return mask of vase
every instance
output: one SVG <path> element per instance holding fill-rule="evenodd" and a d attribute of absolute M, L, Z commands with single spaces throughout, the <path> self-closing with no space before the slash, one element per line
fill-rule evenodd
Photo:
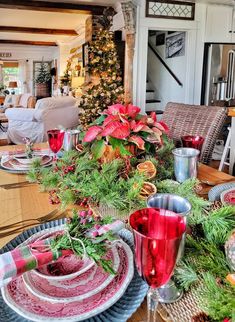
<path fill-rule="evenodd" d="M 101 163 L 107 163 L 111 162 L 115 159 L 121 158 L 125 158 L 126 157 L 122 156 L 118 147 L 114 149 L 111 145 L 106 145 L 105 148 L 105 150 L 101 158 L 100 159 Z M 136 153 L 137 149 L 135 145 L 129 144 L 130 145 L 125 145 L 125 149 L 130 152 L 133 156 L 136 156 Z"/>

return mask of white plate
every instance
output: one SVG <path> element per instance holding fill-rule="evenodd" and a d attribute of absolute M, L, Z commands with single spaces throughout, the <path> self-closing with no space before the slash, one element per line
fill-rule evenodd
<path fill-rule="evenodd" d="M 30 169 L 31 165 L 32 164 L 20 164 L 18 160 L 17 161 L 14 157 L 10 157 L 8 158 L 5 157 L 1 159 L 1 167 L 2 167 L 8 170 L 20 170 L 27 171 Z M 48 166 L 52 164 L 53 160 L 54 159 L 50 156 L 44 155 L 45 159 L 43 163 L 42 161 L 42 166 Z"/>

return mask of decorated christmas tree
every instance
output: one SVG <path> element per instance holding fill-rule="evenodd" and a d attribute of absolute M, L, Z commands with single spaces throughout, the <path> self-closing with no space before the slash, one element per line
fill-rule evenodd
<path fill-rule="evenodd" d="M 107 30 L 99 30 L 96 34 L 93 41 L 89 44 L 89 56 L 88 71 L 91 77 L 96 78 L 96 84 L 88 85 L 82 98 L 80 104 L 80 108 L 84 109 L 85 113 L 80 116 L 81 123 L 86 130 L 88 125 L 94 121 L 100 114 L 104 110 L 109 106 L 116 103 L 122 103 L 124 90 L 123 91 L 122 80 L 120 70 L 120 65 L 118 60 L 117 51 L 113 39 L 113 33 Z"/>
<path fill-rule="evenodd" d="M 42 61 L 40 64 L 39 68 L 37 69 L 37 73 L 35 81 L 36 84 L 41 84 L 49 82 L 51 79 L 51 75 L 49 69 L 48 71 L 48 66 Z"/>

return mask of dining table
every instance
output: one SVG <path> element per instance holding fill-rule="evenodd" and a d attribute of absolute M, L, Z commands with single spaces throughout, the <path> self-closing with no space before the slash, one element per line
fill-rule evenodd
<path fill-rule="evenodd" d="M 58 205 L 49 204 L 48 193 L 40 191 L 40 188 L 38 184 L 23 185 L 13 189 L 6 189 L 2 188 L 3 185 L 15 183 L 26 182 L 26 174 L 14 174 L 1 170 L 0 173 L 0 203 L 1 207 L 0 218 L 0 226 L 8 225 L 22 220 L 40 217 L 59 207 Z M 198 192 L 205 198 L 207 197 L 207 192 L 211 189 L 211 185 L 223 182 L 235 180 L 235 177 L 203 164 L 199 164 L 198 171 L 198 178 L 202 183 L 202 190 Z M 147 320 L 147 314 L 146 301 L 144 301 L 134 314 L 129 318 L 128 322 L 138 322 Z M 0 146 L 0 156 L 10 151 L 16 153 L 24 148 L 24 146 L 16 145 Z M 167 313 L 163 306 L 159 305 L 159 310 L 158 321 L 171 321 L 167 317 Z M 0 239 L 0 247 L 2 247 L 8 242 L 14 238 L 18 233 L 14 235 L 6 236 Z M 39 144 L 35 144 L 34 147 L 40 149 L 48 148 L 47 143 L 43 143 Z"/>

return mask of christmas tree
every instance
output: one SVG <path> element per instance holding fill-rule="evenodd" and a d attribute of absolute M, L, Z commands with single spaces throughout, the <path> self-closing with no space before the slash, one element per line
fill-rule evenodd
<path fill-rule="evenodd" d="M 99 116 L 101 112 L 109 106 L 116 103 L 122 103 L 124 90 L 122 84 L 122 80 L 120 70 L 120 66 L 117 55 L 117 51 L 113 39 L 113 33 L 107 30 L 99 30 L 96 34 L 93 41 L 89 44 L 89 55 L 88 72 L 90 75 L 98 78 L 98 83 L 87 87 L 84 94 L 81 99 L 80 107 L 86 112 L 80 116 L 81 123 L 84 129 L 87 129 L 88 125 L 94 121 Z"/>
<path fill-rule="evenodd" d="M 48 69 L 47 63 L 46 65 L 43 61 L 40 63 L 40 67 L 37 69 L 37 73 L 35 81 L 36 84 L 41 84 L 49 82 L 51 79 L 51 75 L 49 70 Z"/>

